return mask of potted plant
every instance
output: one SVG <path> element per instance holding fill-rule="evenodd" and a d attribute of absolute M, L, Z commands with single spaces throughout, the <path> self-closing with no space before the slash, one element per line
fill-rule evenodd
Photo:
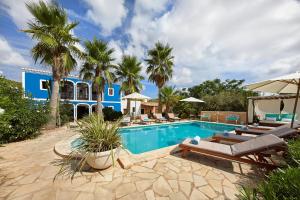
<path fill-rule="evenodd" d="M 93 114 L 77 122 L 79 129 L 78 129 L 81 134 L 80 139 L 82 142 L 78 147 L 77 151 L 81 152 L 82 156 L 82 161 L 79 163 L 85 163 L 85 160 L 92 168 L 99 169 L 104 169 L 109 167 L 113 165 L 116 160 L 118 159 L 119 153 L 121 149 L 121 136 L 119 133 L 119 129 L 120 121 L 112 122 L 104 121 L 103 117 L 96 114 Z"/>

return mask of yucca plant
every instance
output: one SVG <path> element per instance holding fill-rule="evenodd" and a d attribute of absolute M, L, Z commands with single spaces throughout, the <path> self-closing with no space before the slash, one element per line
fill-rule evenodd
<path fill-rule="evenodd" d="M 97 153 L 104 152 L 109 152 L 105 156 L 105 162 L 112 161 L 112 165 L 114 165 L 115 157 L 115 150 L 122 146 L 121 136 L 119 132 L 120 120 L 115 121 L 113 122 L 105 121 L 103 117 L 97 114 L 93 114 L 84 118 L 80 121 L 77 122 L 78 126 L 78 130 L 80 134 L 79 140 L 81 141 L 79 145 L 65 158 L 54 163 L 55 165 L 59 165 L 61 167 L 59 171 L 54 178 L 54 181 L 57 176 L 62 176 L 66 175 L 72 179 L 76 172 L 81 172 L 84 170 L 87 163 L 90 165 L 89 160 L 92 156 L 97 157 Z M 99 157 L 103 157 L 102 155 Z"/>
<path fill-rule="evenodd" d="M 78 149 L 89 153 L 94 153 L 106 151 L 114 149 L 121 146 L 121 137 L 119 133 L 119 127 L 120 123 L 119 121 L 113 122 L 104 121 L 104 117 L 94 114 L 92 115 L 87 117 L 77 123 L 79 127 L 79 131 L 81 135 L 80 139 L 82 140 L 82 144 L 80 145 Z"/>

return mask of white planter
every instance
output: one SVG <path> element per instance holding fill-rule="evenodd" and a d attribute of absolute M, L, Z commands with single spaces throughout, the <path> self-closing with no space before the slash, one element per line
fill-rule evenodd
<path fill-rule="evenodd" d="M 113 159 L 115 163 L 119 156 L 119 154 L 121 149 L 119 148 L 117 148 L 112 151 L 110 150 L 108 151 L 95 153 L 91 153 L 87 158 L 87 162 L 92 168 L 99 169 L 105 169 L 113 165 Z M 112 158 L 112 153 L 113 151 L 113 156 Z"/>

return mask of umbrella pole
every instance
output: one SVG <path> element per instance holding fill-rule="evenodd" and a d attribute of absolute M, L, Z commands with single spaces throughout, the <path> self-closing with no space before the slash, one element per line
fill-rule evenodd
<path fill-rule="evenodd" d="M 296 96 L 294 107 L 293 112 L 292 120 L 291 124 L 291 128 L 293 128 L 293 126 L 295 118 L 296 110 L 298 102 L 299 95 L 300 85 L 300 78 L 298 81 L 298 86 Z"/>

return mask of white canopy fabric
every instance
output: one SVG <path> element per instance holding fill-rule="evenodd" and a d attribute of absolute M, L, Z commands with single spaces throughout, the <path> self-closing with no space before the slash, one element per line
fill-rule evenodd
<path fill-rule="evenodd" d="M 128 99 L 137 100 L 141 100 L 150 99 L 150 97 L 146 96 L 136 92 L 133 93 L 128 95 L 127 95 L 121 98 L 124 99 Z"/>
<path fill-rule="evenodd" d="M 266 92 L 275 93 L 280 93 L 284 94 L 289 93 L 296 93 L 297 91 L 298 86 L 300 77 L 300 72 L 296 72 L 288 75 L 282 76 L 268 80 L 263 81 L 247 85 L 246 84 L 246 88 L 252 91 Z"/>
<path fill-rule="evenodd" d="M 204 101 L 193 97 L 188 97 L 190 98 L 186 98 L 179 101 L 190 102 L 203 103 L 204 103 Z"/>
<path fill-rule="evenodd" d="M 246 86 L 247 89 L 253 91 L 265 92 L 276 93 L 296 93 L 296 97 L 293 112 L 293 116 L 291 124 L 291 127 L 293 127 L 294 119 L 295 114 L 299 96 L 300 84 L 300 72 L 296 72 L 291 74 L 282 76 L 275 78 L 259 82 L 247 85 Z"/>

